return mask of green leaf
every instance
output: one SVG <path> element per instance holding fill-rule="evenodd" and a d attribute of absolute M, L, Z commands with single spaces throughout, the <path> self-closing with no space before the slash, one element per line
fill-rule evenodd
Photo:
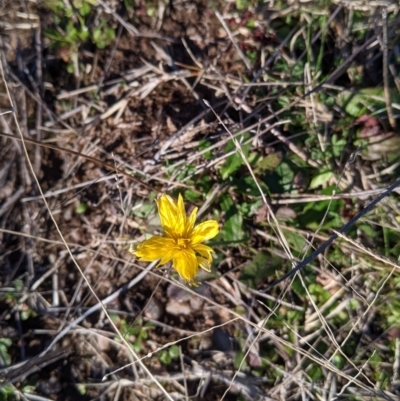
<path fill-rule="evenodd" d="M 381 86 L 376 88 L 366 88 L 362 89 L 357 92 L 349 91 L 344 91 L 340 92 L 337 98 L 337 102 L 339 106 L 343 107 L 348 114 L 354 117 L 359 117 L 364 113 L 368 112 L 369 113 L 374 112 L 382 114 L 386 114 L 384 88 Z M 398 103 L 400 99 L 400 96 L 397 90 L 394 88 L 390 90 L 390 97 L 392 102 Z"/>
<path fill-rule="evenodd" d="M 175 359 L 179 357 L 179 347 L 176 345 L 172 345 L 169 349 L 169 354 L 172 359 Z"/>
<path fill-rule="evenodd" d="M 202 197 L 202 193 L 201 195 L 199 192 L 191 190 L 192 189 L 188 189 L 184 191 L 183 198 L 188 201 L 191 202 L 197 200 Z"/>
<path fill-rule="evenodd" d="M 84 396 L 86 394 L 87 388 L 86 390 L 86 385 L 82 383 L 79 383 L 75 384 L 75 387 L 80 395 Z"/>
<path fill-rule="evenodd" d="M 286 231 L 285 229 L 285 237 L 287 240 L 292 249 L 298 252 L 300 252 L 304 251 L 306 243 L 304 236 L 299 233 L 292 231 Z"/>
<path fill-rule="evenodd" d="M 230 194 L 223 194 L 220 199 L 221 209 L 222 211 L 227 212 L 231 209 L 234 204 L 233 200 Z"/>
<path fill-rule="evenodd" d="M 76 207 L 75 212 L 78 214 L 83 214 L 87 211 L 88 207 L 89 206 L 85 203 L 81 203 Z"/>
<path fill-rule="evenodd" d="M 247 0 L 236 0 L 236 6 L 237 10 L 244 10 L 246 9 L 250 6 L 250 2 Z"/>
<path fill-rule="evenodd" d="M 241 214 L 245 217 L 250 217 L 259 210 L 263 203 L 262 199 L 258 199 L 253 201 L 248 202 L 244 202 L 242 203 L 237 206 Z"/>
<path fill-rule="evenodd" d="M 237 150 L 234 154 L 226 158 L 225 163 L 224 163 L 220 170 L 222 180 L 226 180 L 228 178 L 241 167 L 243 161 L 238 151 Z"/>
<path fill-rule="evenodd" d="M 231 176 L 234 173 L 242 166 L 243 162 L 242 156 L 236 148 L 236 146 L 231 139 L 227 144 L 225 148 L 225 154 L 235 149 L 235 153 L 234 153 L 226 158 L 225 162 L 220 169 L 221 179 L 225 180 Z M 245 145 L 241 145 L 241 148 L 244 155 L 247 159 L 249 156 L 249 151 L 251 147 L 251 144 L 247 144 Z M 245 133 L 242 138 L 243 142 L 246 140 L 251 137 L 249 133 Z"/>
<path fill-rule="evenodd" d="M 248 175 L 241 179 L 233 180 L 232 184 L 236 186 L 239 192 L 240 193 L 245 194 L 248 196 L 260 197 L 260 192 L 258 187 L 252 176 Z M 269 192 L 268 186 L 262 181 L 258 179 L 258 183 L 262 190 L 265 194 L 268 194 Z"/>
<path fill-rule="evenodd" d="M 14 390 L 12 386 L 7 384 L 0 388 L 0 401 L 16 400 Z"/>
<path fill-rule="evenodd" d="M 381 357 L 378 352 L 374 353 L 373 353 L 369 359 L 369 363 L 372 368 L 376 369 L 380 369 L 381 365 L 382 365 L 382 361 Z"/>
<path fill-rule="evenodd" d="M 330 171 L 327 171 L 316 176 L 312 179 L 310 184 L 309 189 L 314 189 L 318 187 L 328 183 L 330 179 L 334 176 L 334 173 Z"/>
<path fill-rule="evenodd" d="M 25 385 L 22 389 L 23 394 L 34 394 L 36 390 L 36 386 L 31 384 L 27 384 L 29 385 Z"/>
<path fill-rule="evenodd" d="M 310 377 L 315 382 L 319 382 L 324 376 L 323 372 L 321 367 L 317 365 L 310 365 L 309 370 L 308 368 L 308 373 Z"/>
<path fill-rule="evenodd" d="M 316 283 L 311 283 L 309 286 L 309 290 L 310 294 L 314 297 L 315 301 L 319 303 L 318 304 L 327 302 L 329 299 L 331 295 L 329 292 L 324 289 L 323 288 L 320 284 Z"/>
<path fill-rule="evenodd" d="M 220 233 L 222 239 L 228 242 L 238 242 L 243 241 L 245 237 L 245 233 L 243 229 L 243 218 L 241 214 L 237 212 L 237 213 L 230 216 L 226 221 Z"/>
<path fill-rule="evenodd" d="M 267 171 L 272 171 L 276 169 L 282 161 L 283 159 L 283 153 L 281 152 L 276 152 L 268 155 L 260 160 L 258 160 L 254 167 L 254 171 L 258 174 L 263 173 Z"/>
<path fill-rule="evenodd" d="M 343 138 L 339 139 L 336 133 L 332 137 L 332 145 L 333 155 L 338 158 L 342 155 L 346 145 L 347 145 L 347 143 L 346 139 Z"/>
<path fill-rule="evenodd" d="M 290 164 L 286 162 L 282 162 L 272 173 L 267 175 L 264 179 L 264 181 L 267 185 L 269 189 L 272 193 L 280 193 L 291 192 L 293 189 L 293 182 L 295 174 Z"/>
<path fill-rule="evenodd" d="M 142 345 L 142 340 L 141 336 L 138 336 L 133 344 L 131 344 L 132 349 L 137 353 L 138 353 L 142 350 L 143 344 Z"/>
<path fill-rule="evenodd" d="M 115 32 L 113 28 L 109 27 L 98 27 L 93 30 L 92 36 L 93 40 L 93 41 L 99 49 L 103 49 L 114 40 L 115 36 Z"/>
<path fill-rule="evenodd" d="M 244 240 L 245 234 L 243 228 L 243 217 L 234 203 L 232 198 L 230 194 L 224 194 L 221 198 L 221 210 L 225 212 L 225 223 L 220 233 L 219 237 L 222 241 L 231 242 L 240 242 Z"/>
<path fill-rule="evenodd" d="M 159 357 L 160 362 L 164 364 L 164 365 L 168 365 L 172 362 L 171 357 L 168 351 L 166 350 L 164 350 L 160 352 Z"/>
<path fill-rule="evenodd" d="M 256 254 L 252 260 L 244 267 L 240 276 L 240 281 L 248 286 L 253 288 L 257 288 L 261 284 L 266 281 L 267 278 L 275 275 L 276 270 L 280 269 L 282 265 L 282 261 L 278 258 L 264 251 L 261 251 Z"/>
<path fill-rule="evenodd" d="M 198 148 L 200 152 L 207 149 L 211 147 L 212 143 L 206 140 L 201 140 Z M 210 160 L 212 156 L 212 152 L 209 150 L 203 154 L 203 156 L 206 160 Z"/>
<path fill-rule="evenodd" d="M 74 65 L 73 63 L 69 63 L 67 66 L 67 69 L 66 67 L 67 72 L 71 74 L 74 73 Z"/>
<path fill-rule="evenodd" d="M 234 368 L 237 369 L 241 368 L 241 371 L 245 371 L 247 368 L 247 363 L 245 359 L 244 354 L 242 351 L 237 351 L 234 360 Z"/>
<path fill-rule="evenodd" d="M 303 297 L 306 295 L 306 291 L 305 291 L 303 286 L 299 278 L 298 277 L 294 277 L 296 278 L 292 281 L 292 285 L 291 290 L 296 294 L 301 297 Z"/>
<path fill-rule="evenodd" d="M 13 287 L 14 287 L 16 291 L 21 292 L 23 290 L 24 284 L 23 280 L 19 279 L 16 279 L 13 283 Z"/>
<path fill-rule="evenodd" d="M 90 14 L 91 8 L 89 4 L 85 2 L 85 4 L 84 2 L 80 8 L 79 7 L 79 12 L 81 16 L 85 17 L 86 16 Z"/>
<path fill-rule="evenodd" d="M 11 346 L 12 342 L 9 338 L 0 338 L 0 365 L 7 366 L 11 364 L 11 357 L 9 353 L 8 352 L 8 348 Z"/>
<path fill-rule="evenodd" d="M 176 179 L 178 182 L 181 181 L 187 177 L 187 176 L 192 175 L 195 173 L 196 168 L 195 166 L 190 164 L 186 164 L 180 171 Z"/>
<path fill-rule="evenodd" d="M 361 224 L 358 226 L 358 230 L 359 229 L 365 233 L 367 237 L 372 238 L 376 238 L 377 233 L 376 232 L 370 225 L 366 224 Z"/>
<path fill-rule="evenodd" d="M 138 208 L 134 207 L 131 212 L 133 216 L 138 216 L 136 217 L 144 218 L 149 216 L 149 214 L 154 213 L 155 209 L 155 203 L 153 202 L 145 202 Z"/>

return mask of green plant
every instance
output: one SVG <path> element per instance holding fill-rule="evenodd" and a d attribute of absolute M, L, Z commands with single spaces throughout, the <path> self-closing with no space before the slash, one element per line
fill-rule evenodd
<path fill-rule="evenodd" d="M 164 365 L 168 365 L 179 357 L 179 352 L 180 354 L 179 348 L 177 345 L 173 345 L 166 350 L 162 350 L 159 354 L 159 359 Z"/>
<path fill-rule="evenodd" d="M 104 14 L 100 14 L 102 18 L 98 18 L 96 23 L 90 22 L 92 20 L 91 16 L 97 1 L 89 0 L 77 0 L 73 1 L 70 7 L 66 6 L 62 0 L 47 0 L 46 4 L 53 13 L 53 25 L 45 31 L 45 35 L 51 40 L 51 47 L 64 49 L 64 59 L 69 61 L 68 71 L 73 73 L 78 57 L 78 52 L 81 45 L 87 42 L 91 42 L 99 49 L 103 49 L 111 43 L 115 38 L 115 30 Z"/>

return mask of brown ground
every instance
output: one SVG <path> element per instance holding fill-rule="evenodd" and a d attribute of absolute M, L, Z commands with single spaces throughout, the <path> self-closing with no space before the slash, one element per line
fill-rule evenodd
<path fill-rule="evenodd" d="M 206 139 L 217 146 L 212 151 L 214 158 L 223 155 L 227 137 L 201 99 L 207 99 L 233 128 L 249 116 L 246 109 L 232 106 L 232 97 L 242 95 L 241 78 L 253 79 L 215 14 L 217 8 L 221 13 L 234 9 L 234 3 L 203 1 L 153 2 L 158 16 L 148 17 L 149 2 L 136 0 L 129 10 L 121 2 L 105 1 L 114 10 L 105 12 L 100 4 L 91 18 L 106 21 L 115 29 L 117 39 L 101 50 L 88 40 L 77 47 L 79 72 L 67 72 L 67 65 L 73 63 L 73 50 L 67 46 L 56 46 L 44 33 L 58 25 L 46 2 L 0 2 L 0 31 L 2 65 L 10 96 L 6 93 L 4 81 L 0 83 L 0 112 L 14 110 L 34 169 L 54 219 L 97 297 L 102 300 L 121 290 L 107 306 L 114 323 L 137 354 L 143 357 L 168 343 L 178 341 L 180 356 L 167 363 L 160 361 L 161 350 L 143 361 L 155 380 L 138 364 L 101 379 L 134 359 L 100 308 L 53 342 L 57 334 L 98 302 L 66 250 L 41 196 L 24 153 L 17 126 L 12 113 L 1 114 L 1 132 L 16 137 L 0 136 L 0 339 L 11 339 L 11 344 L 0 351 L 0 386 L 6 384 L 17 394 L 32 386 L 34 393 L 46 399 L 65 400 L 119 399 L 124 400 L 163 400 L 168 398 L 153 381 L 160 382 L 174 400 L 185 399 L 185 392 L 193 399 L 220 400 L 237 368 L 237 338 L 248 335 L 250 327 L 238 320 L 206 333 L 199 333 L 235 318 L 225 308 L 244 314 L 259 310 L 250 292 L 235 304 L 235 286 L 204 284 L 194 291 L 203 297 L 197 297 L 175 286 L 162 270 L 153 270 L 131 288 L 125 288 L 148 264 L 136 264 L 128 252 L 130 239 L 140 240 L 149 227 L 155 230 L 154 209 L 149 207 L 140 215 L 130 212 L 143 203 L 151 205 L 156 194 L 177 189 L 176 178 L 183 171 L 191 156 L 196 155 L 196 165 L 201 166 L 199 176 L 216 177 L 214 167 L 206 167 L 207 160 L 197 153 L 200 141 Z M 245 372 L 240 373 L 225 400 L 261 400 L 275 384 L 260 367 L 257 355 L 250 354 Z M 253 47 L 257 54 L 254 71 L 259 67 L 261 46 L 274 51 L 280 40 L 267 30 L 235 37 L 242 51 Z M 256 103 L 256 99 L 267 98 L 269 90 L 263 87 L 248 93 L 247 105 L 260 113 L 246 120 L 248 126 L 271 114 L 265 105 Z M 237 274 L 237 268 L 246 258 L 228 248 L 224 252 L 219 272 Z M 253 15 L 247 10 L 230 22 L 232 29 Z M 256 11 L 267 21 L 272 12 L 265 6 Z M 370 66 L 368 78 L 372 82 L 379 69 Z M 202 191 L 194 184 L 186 184 L 195 191 Z M 267 347 L 280 347 L 271 340 Z M 210 209 L 201 218 L 211 217 Z"/>

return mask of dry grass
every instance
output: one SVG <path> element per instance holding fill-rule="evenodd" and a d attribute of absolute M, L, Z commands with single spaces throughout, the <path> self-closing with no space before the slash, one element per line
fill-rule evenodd
<path fill-rule="evenodd" d="M 78 8 L 74 2 L 53 0 L 0 4 L 1 89 L 0 94 L 0 267 L 0 399 L 65 400 L 113 399 L 146 400 L 326 400 L 397 399 L 400 364 L 398 294 L 399 207 L 397 181 L 400 159 L 398 134 L 399 8 L 396 2 L 334 1 L 246 2 L 164 1 L 144 2 L 84 1 Z M 153 201 L 160 192 L 174 194 L 183 193 L 191 207 L 198 206 L 200 219 L 219 219 L 222 233 L 213 245 L 217 252 L 212 274 L 200 275 L 200 288 L 186 287 L 171 270 L 135 262 L 128 253 L 129 246 L 160 230 Z M 279 280 L 296 265 L 302 269 L 294 279 Z"/>

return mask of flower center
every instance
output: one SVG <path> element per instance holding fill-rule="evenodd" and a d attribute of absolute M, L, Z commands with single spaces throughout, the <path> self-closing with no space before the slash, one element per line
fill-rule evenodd
<path fill-rule="evenodd" d="M 182 238 L 178 238 L 177 241 L 177 246 L 181 249 L 186 249 L 188 245 L 189 239 Z"/>

